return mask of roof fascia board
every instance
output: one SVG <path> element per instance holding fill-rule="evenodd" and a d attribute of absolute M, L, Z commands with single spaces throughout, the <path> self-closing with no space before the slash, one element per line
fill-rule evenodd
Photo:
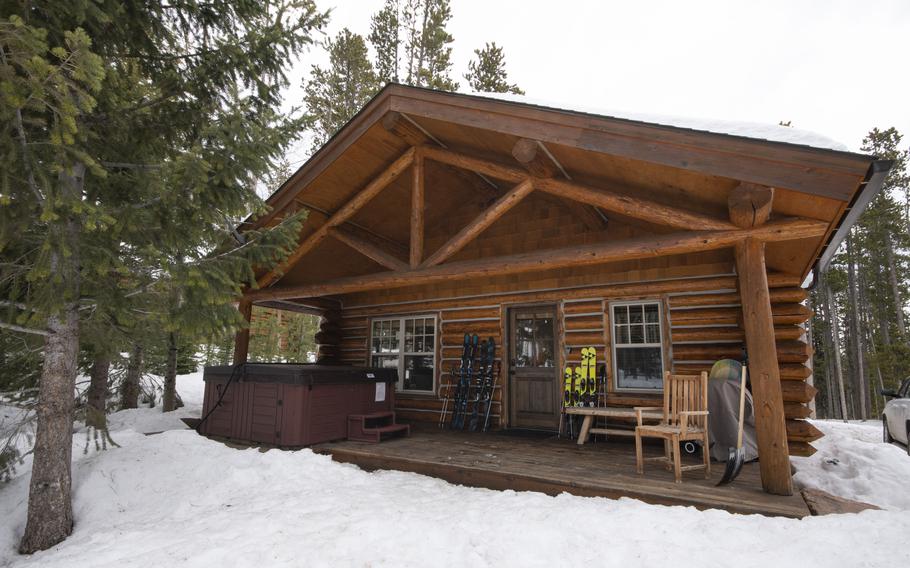
<path fill-rule="evenodd" d="M 381 91 L 372 99 L 315 153 L 299 167 L 297 171 L 266 199 L 266 203 L 269 207 L 269 212 L 255 219 L 249 218 L 241 225 L 241 229 L 247 229 L 261 227 L 273 219 L 277 213 L 285 209 L 302 190 L 314 180 L 330 165 L 390 110 L 388 96 L 389 86 Z"/>
<path fill-rule="evenodd" d="M 815 266 L 815 273 L 824 273 L 835 255 L 839 247 L 870 202 L 878 195 L 893 164 L 892 160 L 875 160 L 868 168 L 863 187 L 857 192 L 855 197 L 850 204 L 847 213 L 841 217 L 840 222 L 819 256 Z"/>
<path fill-rule="evenodd" d="M 868 167 L 870 158 L 859 154 L 813 149 L 794 145 L 684 129 L 528 106 L 507 101 L 417 89 L 391 90 L 391 109 L 408 114 L 562 145 L 680 168 L 847 201 L 851 200 Z"/>

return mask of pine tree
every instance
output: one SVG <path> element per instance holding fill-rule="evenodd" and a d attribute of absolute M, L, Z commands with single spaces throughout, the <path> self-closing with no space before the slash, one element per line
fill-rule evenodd
<path fill-rule="evenodd" d="M 345 28 L 335 38 L 326 42 L 326 47 L 329 53 L 329 67 L 324 69 L 317 65 L 312 66 L 311 76 L 304 86 L 304 100 L 307 107 L 309 128 L 314 137 L 311 150 L 316 151 L 352 117 L 356 114 L 379 89 L 379 81 L 369 60 L 366 44 L 362 37 Z"/>
<path fill-rule="evenodd" d="M 0 179 L 0 293 L 16 312 L 0 322 L 1 327 L 44 337 L 43 367 L 38 396 L 38 420 L 26 528 L 19 550 L 26 553 L 48 548 L 72 532 L 70 456 L 74 410 L 74 385 L 81 332 L 105 323 L 128 334 L 147 306 L 170 298 L 173 287 L 179 287 L 187 316 L 200 329 L 229 329 L 242 321 L 231 304 L 243 285 L 253 280 L 253 266 L 272 266 L 287 254 L 299 231 L 300 219 L 294 216 L 276 227 L 245 233 L 244 243 L 231 241 L 226 227 L 262 206 L 254 194 L 255 180 L 268 170 L 301 128 L 302 121 L 280 113 L 286 70 L 326 19 L 309 0 L 237 3 L 223 0 L 175 5 L 133 3 L 126 18 L 120 3 L 78 0 L 37 5 L 6 2 L 0 13 L 0 155 L 5 157 Z"/>
<path fill-rule="evenodd" d="M 829 416 L 840 414 L 844 419 L 879 415 L 883 402 L 879 389 L 896 386 L 896 381 L 910 373 L 910 339 L 907 335 L 905 310 L 909 292 L 907 284 L 910 274 L 910 222 L 908 216 L 910 177 L 907 172 L 908 150 L 901 148 L 902 138 L 897 129 L 875 129 L 870 131 L 862 146 L 863 151 L 894 162 L 880 192 L 871 202 L 853 228 L 848 242 L 832 260 L 824 280 L 830 284 L 827 290 L 829 310 L 818 310 L 812 323 L 816 330 L 815 383 L 827 396 L 825 406 Z M 839 322 L 838 313 L 845 314 Z"/>
<path fill-rule="evenodd" d="M 399 29 L 400 23 L 399 18 L 400 6 L 398 0 L 386 0 L 384 7 L 371 17 L 371 32 L 368 38 L 376 53 L 375 62 L 376 75 L 380 84 L 399 82 L 400 51 L 400 33 Z"/>
<path fill-rule="evenodd" d="M 379 79 L 384 82 L 404 80 L 407 85 L 421 86 L 439 90 L 454 91 L 458 89 L 458 83 L 451 78 L 452 65 L 451 56 L 453 38 L 445 28 L 452 16 L 448 0 L 406 0 L 402 6 L 398 0 L 387 0 L 382 10 L 372 17 L 369 40 L 376 53 L 376 68 Z"/>
<path fill-rule="evenodd" d="M 510 93 L 523 95 L 524 91 L 515 84 L 509 84 L 505 65 L 505 56 L 502 49 L 494 43 L 487 43 L 483 49 L 474 49 L 475 59 L 469 63 L 469 71 L 464 76 L 473 92 L 484 93 Z"/>

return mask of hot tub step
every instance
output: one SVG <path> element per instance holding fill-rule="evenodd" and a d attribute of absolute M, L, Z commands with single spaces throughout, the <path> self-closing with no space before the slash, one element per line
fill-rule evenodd
<path fill-rule="evenodd" d="M 360 415 L 348 415 L 348 439 L 350 440 L 376 443 L 389 438 L 409 435 L 410 429 L 409 425 L 395 423 L 395 416 L 393 411 L 372 414 Z"/>

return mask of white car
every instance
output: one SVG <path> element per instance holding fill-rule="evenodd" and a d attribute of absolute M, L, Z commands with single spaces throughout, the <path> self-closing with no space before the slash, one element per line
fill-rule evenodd
<path fill-rule="evenodd" d="M 884 442 L 889 443 L 896 441 L 906 445 L 910 454 L 910 378 L 905 378 L 896 391 L 882 389 L 881 394 L 890 399 L 885 405 L 882 416 L 884 431 Z"/>

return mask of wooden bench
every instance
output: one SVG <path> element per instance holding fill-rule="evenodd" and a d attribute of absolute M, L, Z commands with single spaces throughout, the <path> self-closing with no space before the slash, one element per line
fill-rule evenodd
<path fill-rule="evenodd" d="M 576 444 L 581 445 L 587 442 L 590 434 L 618 435 L 631 437 L 635 435 L 634 430 L 603 428 L 592 428 L 594 417 L 617 418 L 626 418 L 634 420 L 636 416 L 634 409 L 630 407 L 566 407 L 565 412 L 569 415 L 580 415 L 584 417 Z M 658 422 L 663 418 L 663 413 L 656 411 L 649 411 L 641 413 L 644 420 Z"/>

